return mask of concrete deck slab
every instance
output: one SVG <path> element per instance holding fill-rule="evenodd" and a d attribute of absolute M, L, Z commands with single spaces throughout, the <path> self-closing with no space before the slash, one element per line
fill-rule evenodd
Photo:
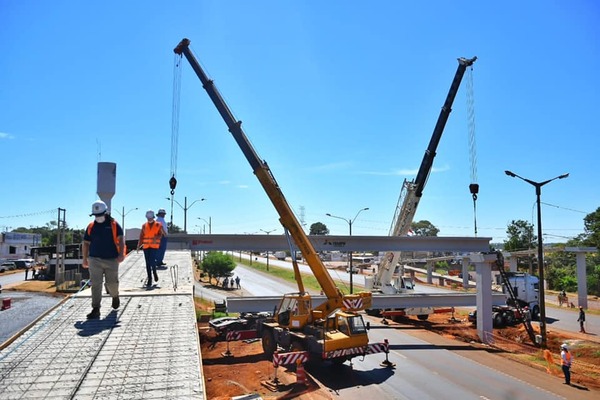
<path fill-rule="evenodd" d="M 131 253 L 120 267 L 120 289 L 121 305 L 118 310 L 112 310 L 110 296 L 103 297 L 100 320 L 87 320 L 86 315 L 91 309 L 91 292 L 88 288 L 73 296 L 38 322 L 0 353 L 0 399 L 44 398 L 49 399 L 138 399 L 171 398 L 205 399 L 204 384 L 193 300 L 192 260 L 188 251 L 168 251 L 166 257 L 169 268 L 159 270 L 159 285 L 150 290 L 145 290 L 145 265 L 142 253 Z"/>

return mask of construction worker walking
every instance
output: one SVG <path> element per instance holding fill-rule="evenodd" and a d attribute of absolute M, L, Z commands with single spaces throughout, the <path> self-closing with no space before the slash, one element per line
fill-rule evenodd
<path fill-rule="evenodd" d="M 158 281 L 157 266 L 157 254 L 159 249 L 162 236 L 165 235 L 164 229 L 161 223 L 155 221 L 155 215 L 153 210 L 148 210 L 146 213 L 147 222 L 143 224 L 138 242 L 138 250 L 141 246 L 143 248 L 146 265 L 147 277 L 146 288 L 152 288 L 152 278 L 156 282 Z"/>
<path fill-rule="evenodd" d="M 92 297 L 92 312 L 87 315 L 87 319 L 98 319 L 100 315 L 100 309 L 102 297 L 102 290 L 104 278 L 106 278 L 106 288 L 112 298 L 112 309 L 118 309 L 120 305 L 118 271 L 118 265 L 125 259 L 125 250 L 122 227 L 110 216 L 106 203 L 102 201 L 95 201 L 92 206 L 92 212 L 89 216 L 94 216 L 94 221 L 89 224 L 84 234 L 82 250 L 82 268 L 89 268 L 90 274 Z"/>

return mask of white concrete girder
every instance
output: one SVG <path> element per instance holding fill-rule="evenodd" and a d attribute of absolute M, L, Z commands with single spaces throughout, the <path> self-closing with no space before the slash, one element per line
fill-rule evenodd
<path fill-rule="evenodd" d="M 483 252 L 488 251 L 491 238 L 459 237 L 431 237 L 419 236 L 407 237 L 373 236 L 356 236 L 310 235 L 309 239 L 317 252 L 326 251 L 426 251 L 449 252 Z M 196 251 L 229 250 L 242 251 L 268 251 L 289 250 L 287 238 L 283 235 L 247 235 L 217 234 L 207 235 L 178 233 L 169 235 L 169 249 L 174 250 L 178 249 L 185 250 L 190 249 Z"/>

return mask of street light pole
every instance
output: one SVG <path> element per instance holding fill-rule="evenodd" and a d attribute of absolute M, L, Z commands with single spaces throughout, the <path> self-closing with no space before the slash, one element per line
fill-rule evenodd
<path fill-rule="evenodd" d="M 267 250 L 266 255 L 267 262 L 266 266 L 268 272 L 269 270 L 269 250 Z M 259 230 L 263 232 L 264 232 L 268 235 L 272 232 L 273 232 L 277 229 L 275 229 L 268 231 L 261 229 Z"/>
<path fill-rule="evenodd" d="M 200 220 L 201 220 L 207 223 L 209 227 L 209 234 L 213 233 L 212 232 L 211 228 L 212 224 L 211 218 L 209 215 L 209 219 L 207 222 L 204 218 L 198 217 L 196 218 Z"/>
<path fill-rule="evenodd" d="M 353 219 L 348 219 L 341 217 L 333 215 L 329 213 L 325 214 L 330 217 L 339 219 L 343 220 L 347 222 L 349 226 L 349 236 L 352 236 L 352 226 L 353 222 L 357 219 L 358 215 L 363 211 L 370 210 L 367 206 L 358 211 Z M 353 294 L 353 263 L 352 258 L 353 252 L 349 251 L 348 253 L 349 259 L 350 285 L 350 294 Z"/>
<path fill-rule="evenodd" d="M 126 212 L 124 206 L 122 208 L 122 212 L 120 212 L 116 209 L 114 210 L 122 216 L 122 222 L 121 226 L 123 230 L 124 232 L 125 230 L 125 216 L 129 214 L 131 211 L 138 210 L 138 208 L 136 207 L 131 209 Z"/>
<path fill-rule="evenodd" d="M 184 199 L 184 205 L 182 206 L 178 201 L 171 197 L 167 197 L 166 199 L 171 201 L 172 202 L 174 201 L 179 207 L 183 209 L 184 213 L 184 233 L 187 233 L 187 211 L 197 202 L 207 200 L 204 198 L 198 199 L 193 202 L 188 206 L 187 203 L 187 196 L 185 196 Z M 171 212 L 171 228 L 173 225 L 173 221 L 172 223 L 173 216 Z"/>
<path fill-rule="evenodd" d="M 534 186 L 536 190 L 538 237 L 538 263 L 539 285 L 540 318 L 541 348 L 546 348 L 547 346 L 545 299 L 544 271 L 542 227 L 541 220 L 541 187 L 549 183 L 554 180 L 567 178 L 570 174 L 566 173 L 542 182 L 536 182 L 520 176 L 506 169 L 505 174 L 509 176 L 518 178 Z"/>

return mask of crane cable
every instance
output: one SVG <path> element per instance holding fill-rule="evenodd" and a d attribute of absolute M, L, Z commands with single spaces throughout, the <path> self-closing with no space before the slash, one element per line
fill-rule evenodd
<path fill-rule="evenodd" d="M 477 214 L 476 203 L 479 190 L 479 185 L 477 182 L 477 158 L 476 151 L 475 128 L 475 115 L 474 100 L 473 77 L 473 66 L 467 70 L 467 107 L 468 129 L 469 156 L 470 166 L 470 175 L 471 181 L 469 188 L 473 198 L 474 220 L 474 233 L 477 237 Z"/>
<path fill-rule="evenodd" d="M 177 183 L 176 177 L 177 173 L 178 145 L 179 128 L 180 106 L 181 80 L 182 72 L 181 63 L 182 55 L 174 54 L 173 77 L 173 88 L 172 111 L 171 142 L 171 162 L 170 169 L 171 177 L 169 180 L 171 207 L 171 225 L 172 227 L 173 206 L 175 190 Z"/>

